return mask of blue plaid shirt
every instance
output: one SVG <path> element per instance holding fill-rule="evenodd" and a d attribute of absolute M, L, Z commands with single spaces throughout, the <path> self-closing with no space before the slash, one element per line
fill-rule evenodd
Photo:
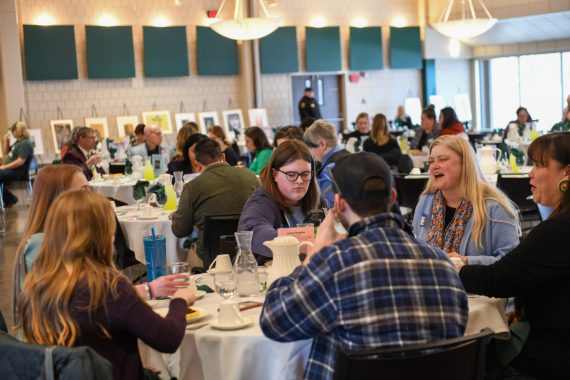
<path fill-rule="evenodd" d="M 466 294 L 456 271 L 444 253 L 416 240 L 413 235 L 405 231 L 402 218 L 397 214 L 385 213 L 361 220 L 351 226 L 348 238 L 326 247 L 314 255 L 306 266 L 300 266 L 290 275 L 276 280 L 269 288 L 260 319 L 261 328 L 267 337 L 283 342 L 314 338 L 304 377 L 308 379 L 333 379 L 335 353 L 339 347 L 352 351 L 374 348 L 418 344 L 462 336 L 466 325 L 468 311 Z"/>

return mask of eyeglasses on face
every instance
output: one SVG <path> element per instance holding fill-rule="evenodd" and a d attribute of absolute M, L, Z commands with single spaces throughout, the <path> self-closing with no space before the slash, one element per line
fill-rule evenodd
<path fill-rule="evenodd" d="M 306 171 L 301 173 L 292 171 L 288 172 L 285 172 L 279 169 L 276 170 L 284 174 L 289 181 L 292 182 L 296 181 L 299 177 L 300 176 L 302 180 L 306 182 L 311 180 L 312 176 L 313 176 L 313 172 L 309 171 Z"/>

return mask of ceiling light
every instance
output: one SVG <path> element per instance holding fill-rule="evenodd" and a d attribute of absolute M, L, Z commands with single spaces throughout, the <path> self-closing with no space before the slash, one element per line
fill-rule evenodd
<path fill-rule="evenodd" d="M 453 20 L 448 20 L 453 7 L 454 0 L 448 0 L 447 6 L 443 11 L 437 22 L 432 24 L 435 29 L 441 33 L 449 37 L 458 39 L 474 37 L 484 33 L 494 26 L 498 19 L 492 17 L 482 0 L 478 0 L 487 17 L 485 18 L 477 18 L 474 8 L 472 0 L 461 0 L 461 19 Z M 465 17 L 468 12 L 471 17 Z M 465 9 L 468 4 L 468 10 Z"/>
<path fill-rule="evenodd" d="M 276 17 L 270 17 L 266 7 L 262 0 L 258 0 L 265 17 L 243 17 L 243 11 L 240 15 L 240 0 L 235 0 L 234 15 L 232 19 L 221 20 L 219 17 L 227 0 L 223 0 L 217 12 L 215 22 L 210 25 L 213 30 L 224 37 L 236 40 L 248 40 L 259 39 L 273 32 L 279 27 L 280 19 Z"/>
<path fill-rule="evenodd" d="M 44 13 L 37 16 L 36 19 L 35 23 L 38 25 L 48 26 L 49 25 L 53 25 L 55 24 L 55 20 L 54 17 L 49 14 L 45 13 Z"/>

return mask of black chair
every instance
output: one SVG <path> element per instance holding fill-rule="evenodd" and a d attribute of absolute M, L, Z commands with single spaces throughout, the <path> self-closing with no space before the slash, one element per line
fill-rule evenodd
<path fill-rule="evenodd" d="M 479 380 L 484 378 L 486 350 L 486 346 L 494 332 L 488 328 L 477 334 L 436 342 L 405 347 L 378 349 L 355 352 L 337 351 L 333 380 L 370 380 L 375 379 L 390 380 L 411 379 L 434 380 Z"/>
<path fill-rule="evenodd" d="M 521 221 L 523 225 L 523 233 L 531 229 L 535 223 L 541 221 L 541 217 L 538 208 L 532 199 L 532 194 L 530 186 L 530 179 L 526 177 L 506 175 L 499 175 L 497 181 L 497 187 L 503 191 L 519 209 L 521 216 Z"/>
<path fill-rule="evenodd" d="M 405 207 L 411 209 L 411 212 L 407 215 L 409 219 L 413 218 L 414 212 L 420 196 L 428 181 L 429 176 L 414 176 L 399 174 L 394 175 L 396 189 L 398 194 L 398 203 L 400 207 Z"/>
<path fill-rule="evenodd" d="M 27 204 L 30 205 L 31 203 L 32 190 L 33 182 L 37 173 L 39 166 L 34 156 L 33 156 L 24 163 L 25 169 L 24 171 L 25 175 L 22 179 L 12 180 L 6 181 L 12 184 L 19 183 L 24 183 L 26 186 L 28 194 L 27 195 Z M 0 182 L 0 212 L 4 211 L 3 193 L 4 189 L 4 184 Z"/>
<path fill-rule="evenodd" d="M 202 248 L 203 256 L 203 265 L 206 270 L 209 267 L 211 263 L 220 252 L 220 238 L 225 235 L 233 235 L 238 229 L 240 214 L 219 214 L 215 215 L 205 215 L 204 218 L 203 244 Z M 232 252 L 222 252 L 229 254 L 232 259 L 235 257 L 235 250 Z"/>

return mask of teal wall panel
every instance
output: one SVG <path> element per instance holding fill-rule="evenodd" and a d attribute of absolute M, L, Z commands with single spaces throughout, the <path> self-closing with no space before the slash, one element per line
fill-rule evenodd
<path fill-rule="evenodd" d="M 237 53 L 237 41 L 226 38 L 216 33 L 209 27 L 197 26 L 197 49 L 198 71 L 198 75 L 237 75 L 239 72 Z"/>
<path fill-rule="evenodd" d="M 390 64 L 391 68 L 398 69 L 402 68 L 411 69 L 422 69 L 422 45 L 419 27 L 404 27 L 402 28 L 390 27 Z"/>
<path fill-rule="evenodd" d="M 74 27 L 70 25 L 47 26 L 31 25 L 23 25 L 26 74 L 27 80 L 52 80 L 77 79 L 78 75 L 74 31 Z"/>
<path fill-rule="evenodd" d="M 381 27 L 370 27 L 362 28 L 350 27 L 350 40 L 349 45 L 350 53 L 349 60 L 350 70 L 356 71 L 367 70 L 378 70 L 383 68 L 382 32 Z"/>
<path fill-rule="evenodd" d="M 94 26 L 86 26 L 86 40 L 88 72 L 88 78 L 94 79 L 130 78 L 135 76 L 134 51 L 133 47 L 132 26 L 116 26 L 112 27 Z"/>
<path fill-rule="evenodd" d="M 299 71 L 298 62 L 298 50 L 296 32 L 296 27 L 291 26 L 289 27 L 282 27 L 260 40 L 260 49 L 261 73 L 265 74 L 278 73 L 289 73 Z"/>
<path fill-rule="evenodd" d="M 185 76 L 189 75 L 188 54 L 188 47 L 185 26 L 159 27 L 143 26 L 144 56 L 144 72 L 146 77 L 164 77 Z"/>
<path fill-rule="evenodd" d="M 341 66 L 340 31 L 339 27 L 328 27 L 320 28 L 306 27 L 306 64 L 308 72 L 329 71 L 341 71 Z"/>

